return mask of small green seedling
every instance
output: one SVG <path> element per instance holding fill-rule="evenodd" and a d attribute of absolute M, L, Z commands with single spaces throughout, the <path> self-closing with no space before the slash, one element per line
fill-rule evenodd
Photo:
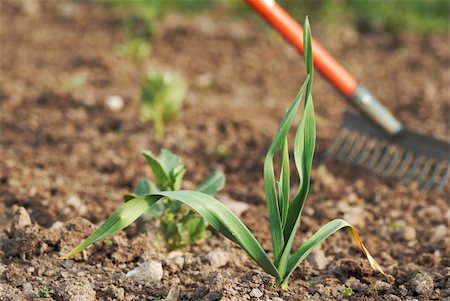
<path fill-rule="evenodd" d="M 142 86 L 141 97 L 141 106 L 140 110 L 141 114 L 141 119 L 144 121 L 151 121 L 154 125 L 156 136 L 160 141 L 163 138 L 164 134 L 164 126 L 165 122 L 175 117 L 180 111 L 187 93 L 187 83 L 179 74 L 172 72 L 149 71 Z"/>
<path fill-rule="evenodd" d="M 67 78 L 62 84 L 62 86 L 63 90 L 68 91 L 73 91 L 79 89 L 80 89 L 84 86 L 85 86 L 88 81 L 88 76 L 87 72 L 83 71 L 79 71 L 74 73 Z"/>
<path fill-rule="evenodd" d="M 184 190 L 155 192 L 142 196 L 130 195 L 127 203 L 119 208 L 105 221 L 101 227 L 63 258 L 67 258 L 81 251 L 93 243 L 125 228 L 151 207 L 168 198 L 177 200 L 189 206 L 199 213 L 213 228 L 238 245 L 266 272 L 274 277 L 277 285 L 287 290 L 289 279 L 293 272 L 300 264 L 321 242 L 340 229 L 347 228 L 360 249 L 368 259 L 373 269 L 383 272 L 381 268 L 362 243 L 354 227 L 342 219 L 336 219 L 326 224 L 308 239 L 296 250 L 292 252 L 294 241 L 300 222 L 300 217 L 309 191 L 312 162 L 316 138 L 314 112 L 311 92 L 313 81 L 313 65 L 309 22 L 306 18 L 304 29 L 304 46 L 307 77 L 294 101 L 288 109 L 276 133 L 265 159 L 263 171 L 270 232 L 272 237 L 273 257 L 268 254 L 250 231 L 228 208 L 215 198 L 201 191 L 192 191 Z M 294 162 L 300 178 L 298 189 L 291 199 L 290 194 L 290 176 L 288 144 L 287 136 L 301 103 L 305 94 L 303 115 L 296 132 L 294 143 Z M 280 176 L 277 182 L 275 179 L 274 159 L 277 152 L 281 152 Z"/>
<path fill-rule="evenodd" d="M 352 288 L 348 287 L 344 284 L 341 287 L 341 291 L 346 297 L 350 297 L 352 296 L 353 292 Z"/>
<path fill-rule="evenodd" d="M 119 54 L 127 58 L 129 58 L 136 62 L 138 62 L 145 58 L 149 56 L 151 52 L 151 47 L 149 43 L 144 39 L 140 38 L 133 38 L 124 42 L 118 46 L 117 50 Z"/>
<path fill-rule="evenodd" d="M 210 236 L 210 232 L 206 230 L 207 225 L 204 219 L 188 207 L 182 203 L 173 199 L 166 198 L 148 209 L 147 215 L 158 218 L 159 224 L 159 228 L 168 246 L 169 250 L 174 250 L 193 243 L 199 240 Z M 175 191 L 180 189 L 184 175 L 186 170 L 182 159 L 166 149 L 162 149 L 160 155 L 156 157 L 151 151 L 144 151 L 143 153 L 152 171 L 155 182 L 148 179 L 141 179 L 138 183 L 135 192 L 135 196 L 142 196 L 163 191 Z M 221 172 L 216 170 L 197 187 L 197 191 L 201 191 L 210 195 L 214 195 L 224 187 L 225 181 L 225 175 Z"/>
<path fill-rule="evenodd" d="M 48 286 L 43 286 L 37 290 L 37 296 L 40 298 L 51 298 L 55 293 L 55 291 L 51 288 Z"/>

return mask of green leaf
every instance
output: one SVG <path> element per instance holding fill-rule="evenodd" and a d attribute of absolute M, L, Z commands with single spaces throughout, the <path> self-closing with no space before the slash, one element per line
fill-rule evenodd
<path fill-rule="evenodd" d="M 308 81 L 305 97 L 305 105 L 304 112 L 296 133 L 294 144 L 294 160 L 300 178 L 299 188 L 296 194 L 295 194 L 289 207 L 286 225 L 284 229 L 285 245 L 278 267 L 282 275 L 287 267 L 287 261 L 291 251 L 300 222 L 301 214 L 309 192 L 310 184 L 310 177 L 315 146 L 316 135 L 313 103 L 311 93 L 312 85 L 312 81 Z M 313 72 L 310 29 L 307 18 L 305 22 L 304 37 L 305 63 L 311 79 L 312 79 Z"/>
<path fill-rule="evenodd" d="M 281 277 L 277 270 L 264 250 L 256 239 L 246 226 L 224 205 L 221 202 L 209 195 L 198 191 L 190 191 L 183 190 L 179 191 L 170 191 L 160 192 L 156 194 L 157 197 L 164 196 L 175 199 L 189 206 L 204 218 L 208 224 L 228 238 L 242 247 L 247 253 L 264 271 L 273 276 L 280 282 Z M 153 194 L 150 199 L 156 197 Z"/>
<path fill-rule="evenodd" d="M 225 184 L 225 176 L 221 171 L 217 170 L 214 170 L 196 189 L 196 190 L 210 195 L 214 195 L 221 190 L 222 190 Z"/>
<path fill-rule="evenodd" d="M 68 258 L 80 252 L 90 245 L 99 240 L 117 232 L 123 229 L 135 220 L 146 210 L 157 202 L 163 197 L 175 199 L 189 206 L 202 216 L 212 227 L 234 242 L 240 245 L 255 262 L 266 272 L 276 278 L 277 282 L 281 282 L 281 277 L 277 270 L 264 250 L 250 231 L 229 209 L 218 200 L 207 194 L 197 191 L 191 191 L 182 190 L 178 191 L 170 191 L 158 192 L 154 194 L 143 197 L 138 197 L 129 201 L 116 210 L 116 212 L 102 224 L 103 225 L 78 246 L 61 258 Z"/>
<path fill-rule="evenodd" d="M 289 204 L 290 184 L 290 174 L 289 157 L 288 142 L 286 136 L 282 149 L 282 159 L 280 177 L 280 194 L 279 201 L 280 211 L 282 220 L 283 229 L 285 225 L 287 217 Z"/>
<path fill-rule="evenodd" d="M 165 171 L 165 169 L 162 165 L 157 156 L 154 155 L 151 151 L 147 150 L 146 150 L 141 153 L 143 154 L 152 170 L 153 174 L 155 178 L 157 187 L 161 190 L 165 187 L 169 186 L 170 180 L 169 174 Z"/>
<path fill-rule="evenodd" d="M 184 164 L 181 158 L 166 149 L 162 149 L 159 156 L 155 156 L 151 151 L 147 150 L 142 152 L 151 168 L 153 173 L 155 177 L 156 183 L 159 190 L 175 190 L 180 188 L 183 176 L 185 172 Z"/>
<path fill-rule="evenodd" d="M 160 154 L 157 159 L 160 163 L 167 175 L 173 173 L 175 177 L 179 172 L 180 174 L 181 168 L 184 168 L 184 164 L 181 158 L 170 151 L 166 149 L 162 148 Z"/>
<path fill-rule="evenodd" d="M 363 244 L 356 231 L 354 227 L 350 224 L 344 220 L 340 219 L 336 219 L 331 221 L 325 225 L 321 228 L 312 236 L 289 258 L 287 272 L 284 278 L 283 283 L 287 284 L 287 282 L 292 273 L 300 264 L 320 243 L 333 234 L 339 230 L 343 228 L 348 228 L 353 238 L 357 244 L 360 249 L 367 258 L 369 262 L 373 269 L 378 271 L 384 274 L 383 270 L 371 255 Z"/>
<path fill-rule="evenodd" d="M 197 215 L 193 216 L 190 216 L 188 220 L 187 219 L 186 224 L 185 226 L 189 235 L 189 244 L 194 242 L 198 240 L 209 236 L 210 232 L 205 230 L 207 226 L 205 220 L 201 217 Z"/>
<path fill-rule="evenodd" d="M 294 101 L 288 109 L 276 133 L 273 141 L 266 156 L 264 164 L 264 186 L 269 218 L 269 225 L 272 238 L 272 242 L 275 258 L 275 264 L 277 264 L 283 250 L 284 244 L 283 230 L 282 223 L 276 191 L 276 186 L 273 161 L 275 155 L 282 146 L 286 138 L 297 111 L 306 86 L 309 81 L 309 76 L 308 76 L 302 86 Z"/>
<path fill-rule="evenodd" d="M 159 190 L 153 182 L 147 179 L 141 179 L 138 183 L 135 190 L 135 196 L 132 196 L 133 199 L 136 196 L 141 196 L 153 193 L 160 191 Z M 152 206 L 145 212 L 146 216 L 150 216 L 155 217 L 161 216 L 164 210 L 164 206 L 163 202 L 159 202 Z"/>
<path fill-rule="evenodd" d="M 96 242 L 125 228 L 133 222 L 139 217 L 147 210 L 149 209 L 152 203 L 147 202 L 144 198 L 140 197 L 129 200 L 116 210 L 98 229 L 85 240 L 72 250 L 68 253 L 62 256 L 62 260 L 68 258 L 82 251 L 90 245 Z"/>
<path fill-rule="evenodd" d="M 187 93 L 187 84 L 183 77 L 176 73 L 171 72 L 149 71 L 142 87 L 141 96 L 141 108 L 142 118 L 145 120 L 153 120 L 158 119 L 162 122 L 166 121 L 174 117 L 181 110 L 184 99 Z"/>
<path fill-rule="evenodd" d="M 159 190 L 153 182 L 147 179 L 141 179 L 136 186 L 135 193 L 135 194 L 140 196 L 150 194 L 158 191 Z"/>
<path fill-rule="evenodd" d="M 310 76 L 310 80 L 308 83 L 307 89 L 306 91 L 306 95 L 311 95 L 312 87 L 313 83 L 314 71 L 313 56 L 311 40 L 311 30 L 309 21 L 308 17 L 306 17 L 304 23 L 303 39 L 304 41 L 304 58 L 306 69 L 306 73 Z M 308 99 L 306 99 L 305 106 L 305 108 L 308 101 Z"/>

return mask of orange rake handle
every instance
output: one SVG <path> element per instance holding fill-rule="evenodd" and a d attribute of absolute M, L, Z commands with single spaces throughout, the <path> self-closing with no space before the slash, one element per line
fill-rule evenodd
<path fill-rule="evenodd" d="M 246 2 L 258 12 L 276 29 L 295 47 L 303 54 L 303 28 L 280 6 L 274 0 L 246 0 Z M 315 67 L 344 95 L 348 97 L 353 96 L 357 88 L 358 84 L 355 78 L 340 64 L 312 37 L 312 43 L 313 59 Z"/>
<path fill-rule="evenodd" d="M 391 135 L 399 133 L 404 127 L 383 104 L 364 86 L 358 83 L 356 79 L 340 64 L 312 37 L 312 48 L 314 65 L 328 80 L 334 86 L 349 100 L 352 105 L 356 107 L 386 132 Z M 258 12 L 294 46 L 303 54 L 303 29 L 286 11 L 273 0 L 246 0 L 246 2 Z"/>

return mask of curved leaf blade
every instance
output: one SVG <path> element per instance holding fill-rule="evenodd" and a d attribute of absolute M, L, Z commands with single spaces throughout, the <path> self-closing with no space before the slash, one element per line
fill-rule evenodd
<path fill-rule="evenodd" d="M 297 111 L 305 89 L 310 78 L 308 75 L 296 97 L 284 116 L 267 153 L 264 164 L 264 187 L 266 198 L 273 249 L 275 257 L 275 265 L 278 261 L 284 248 L 284 240 L 283 233 L 282 218 L 280 213 L 278 200 L 276 190 L 276 184 L 274 172 L 274 165 L 273 160 L 277 152 L 282 146 L 284 143 Z"/>
<path fill-rule="evenodd" d="M 77 254 L 85 249 L 92 244 L 108 236 L 120 231 L 125 228 L 133 222 L 143 214 L 147 210 L 151 207 L 151 204 L 141 197 L 136 197 L 128 201 L 114 212 L 97 230 L 82 242 L 68 253 L 62 256 L 61 259 L 66 259 Z"/>
<path fill-rule="evenodd" d="M 216 230 L 234 242 L 241 246 L 252 259 L 267 273 L 275 277 L 277 281 L 280 281 L 281 277 L 276 268 L 262 247 L 247 227 L 222 203 L 210 195 L 197 191 L 180 190 L 178 191 L 166 191 L 147 196 L 148 198 L 159 197 L 163 196 L 175 199 L 189 206 L 199 214 Z"/>
<path fill-rule="evenodd" d="M 311 34 L 308 19 L 305 20 L 304 41 L 305 64 L 308 73 L 311 79 L 308 83 L 305 96 L 305 106 L 302 118 L 297 129 L 294 142 L 294 160 L 300 179 L 298 191 L 294 196 L 288 210 L 284 232 L 285 246 L 278 265 L 281 275 L 286 271 L 288 260 L 294 241 L 297 230 L 300 224 L 300 217 L 310 189 L 310 178 L 315 146 L 316 136 L 314 109 L 311 93 L 312 86 L 313 68 L 311 41 Z"/>
<path fill-rule="evenodd" d="M 373 269 L 382 273 L 385 274 L 381 267 L 372 256 L 362 242 L 354 227 L 350 224 L 344 220 L 340 219 L 335 219 L 326 224 L 315 233 L 289 258 L 287 272 L 284 278 L 283 282 L 287 284 L 287 282 L 292 273 L 309 254 L 322 242 L 327 238 L 339 230 L 343 228 L 348 228 L 350 232 L 352 237 L 360 249 L 366 257 L 368 259 L 369 263 Z"/>
<path fill-rule="evenodd" d="M 281 164 L 280 181 L 280 187 L 279 192 L 280 190 L 279 204 L 282 222 L 283 229 L 284 229 L 286 222 L 288 211 L 289 204 L 290 184 L 290 172 L 289 159 L 288 142 L 286 136 L 282 149 L 282 159 Z"/>
<path fill-rule="evenodd" d="M 151 168 L 157 183 L 156 183 L 158 187 L 164 187 L 168 185 L 169 182 L 170 184 L 170 179 L 169 175 L 165 170 L 162 164 L 159 160 L 157 156 L 154 155 L 151 151 L 147 150 L 146 150 L 142 152 L 142 153 L 147 161 Z"/>
<path fill-rule="evenodd" d="M 214 195 L 221 190 L 222 190 L 225 184 L 225 176 L 221 171 L 217 170 L 214 170 L 196 189 L 196 190 L 210 195 Z"/>

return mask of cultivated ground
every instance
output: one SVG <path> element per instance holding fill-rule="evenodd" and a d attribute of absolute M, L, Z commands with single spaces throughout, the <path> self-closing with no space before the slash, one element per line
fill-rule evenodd
<path fill-rule="evenodd" d="M 101 6 L 63 2 L 34 10 L 11 4 L 0 4 L 0 115 L 0 300 L 29 300 L 47 288 L 55 300 L 175 300 L 208 300 L 362 300 L 447 300 L 450 296 L 450 228 L 449 187 L 440 193 L 421 193 L 413 186 L 407 187 L 381 181 L 363 171 L 329 161 L 315 162 L 312 191 L 305 209 L 298 241 L 302 241 L 329 220 L 342 217 L 355 225 L 368 248 L 392 278 L 374 273 L 344 230 L 327 240 L 292 277 L 289 291 L 283 292 L 237 247 L 218 235 L 176 253 L 167 254 L 151 222 L 140 221 L 123 233 L 96 245 L 74 259 L 62 261 L 57 258 L 73 247 L 121 204 L 123 194 L 132 191 L 137 180 L 149 172 L 139 151 L 146 148 L 156 152 L 164 146 L 184 158 L 188 171 L 185 186 L 189 188 L 203 179 L 214 168 L 222 169 L 227 175 L 227 185 L 218 198 L 239 200 L 252 205 L 242 218 L 266 248 L 270 249 L 262 179 L 262 160 L 282 115 L 304 79 L 302 58 L 277 35 L 219 9 L 193 15 L 167 14 L 156 29 L 150 57 L 138 64 L 117 54 L 117 45 L 126 39 L 121 20 L 124 14 Z M 348 24 L 338 29 L 324 26 L 320 20 L 311 20 L 314 35 L 359 78 L 369 86 L 404 123 L 425 133 L 440 137 L 447 137 L 449 120 L 449 38 L 446 34 L 422 36 L 410 34 L 391 35 L 383 32 L 361 34 Z M 177 69 L 190 81 L 190 89 L 182 114 L 168 126 L 164 143 L 155 142 L 151 126 L 138 122 L 140 85 L 147 68 Z M 339 125 L 346 102 L 318 75 L 313 92 L 317 117 L 318 137 L 317 158 L 325 152 Z M 124 274 L 146 261 L 162 263 L 162 280 L 126 278 Z M 110 111 L 103 100 L 110 95 L 120 95 L 126 104 L 120 112 Z M 82 72 L 88 80 L 80 87 L 72 88 L 67 83 Z M 343 294 L 342 284 L 353 289 L 351 296 Z"/>

